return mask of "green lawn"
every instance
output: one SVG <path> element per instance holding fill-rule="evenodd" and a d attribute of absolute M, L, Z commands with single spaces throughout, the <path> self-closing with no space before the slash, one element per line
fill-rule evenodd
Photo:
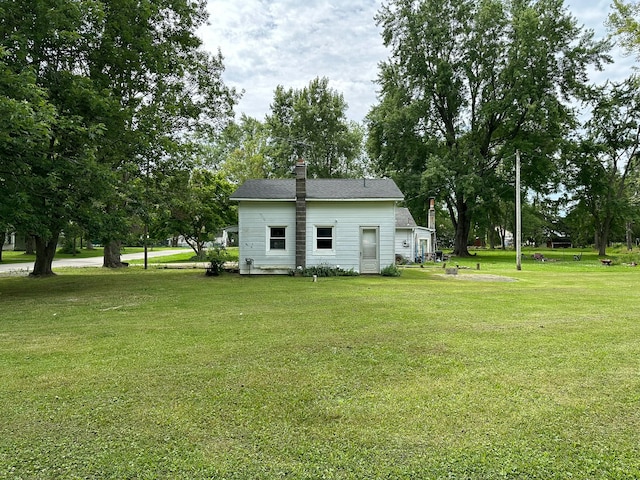
<path fill-rule="evenodd" d="M 150 258 L 148 261 L 154 264 L 170 263 L 191 262 L 195 252 L 191 249 L 185 248 L 184 253 L 167 256 Z M 2 263 L 31 263 L 35 262 L 35 254 L 28 255 L 21 251 L 4 251 L 2 255 Z M 54 260 L 65 259 L 80 258 L 101 257 L 104 253 L 102 248 L 95 248 L 91 250 L 83 249 L 75 255 L 57 252 Z M 144 251 L 144 247 L 123 247 L 121 254 L 140 253 Z M 227 250 L 231 260 L 237 261 L 238 251 L 238 247 L 229 247 Z M 128 262 L 133 265 L 140 265 L 144 264 L 144 259 L 135 259 Z M 171 247 L 154 247 L 147 250 L 150 252 L 175 248 Z"/>
<path fill-rule="evenodd" d="M 97 247 L 90 250 L 84 248 L 79 250 L 79 253 L 73 254 L 68 254 L 58 251 L 55 256 L 55 260 L 64 259 L 101 257 L 104 253 L 103 248 Z M 23 251 L 13 251 L 3 251 L 2 256 L 2 263 L 35 262 L 36 254 L 27 254 Z M 124 247 L 121 253 L 135 253 L 144 251 L 144 247 Z"/>
<path fill-rule="evenodd" d="M 640 267 L 624 266 L 630 258 L 620 254 L 612 267 L 603 266 L 592 252 L 576 262 L 568 250 L 549 262 L 534 262 L 526 251 L 522 270 L 517 272 L 513 253 L 480 251 L 475 258 L 447 262 L 462 267 L 457 276 L 445 275 L 441 264 L 406 269 L 401 277 L 340 277 L 312 279 L 296 277 L 208 277 L 194 270 L 141 270 L 65 269 L 53 278 L 0 277 L 0 478 L 125 478 L 242 479 L 305 478 L 351 479 L 397 478 L 632 479 L 640 476 Z"/>

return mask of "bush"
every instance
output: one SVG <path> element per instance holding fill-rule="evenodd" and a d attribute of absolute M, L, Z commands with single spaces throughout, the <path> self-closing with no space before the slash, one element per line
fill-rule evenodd
<path fill-rule="evenodd" d="M 60 252 L 66 254 L 70 254 L 75 255 L 81 253 L 81 252 L 74 244 L 74 239 L 72 238 L 64 237 L 62 245 L 61 249 L 60 247 Z"/>
<path fill-rule="evenodd" d="M 206 271 L 206 275 L 211 276 L 217 276 L 224 271 L 224 265 L 229 259 L 229 255 L 223 247 L 217 247 L 208 250 L 206 257 L 209 264 Z"/>
<path fill-rule="evenodd" d="M 401 271 L 397 266 L 393 264 L 383 268 L 381 271 L 381 275 L 383 276 L 398 277 L 401 275 Z"/>
<path fill-rule="evenodd" d="M 302 275 L 306 277 L 311 277 L 315 275 L 319 277 L 344 276 L 356 276 L 360 274 L 352 269 L 346 270 L 342 269 L 338 266 L 335 266 L 327 264 L 322 264 L 316 266 L 308 267 L 302 270 Z"/>

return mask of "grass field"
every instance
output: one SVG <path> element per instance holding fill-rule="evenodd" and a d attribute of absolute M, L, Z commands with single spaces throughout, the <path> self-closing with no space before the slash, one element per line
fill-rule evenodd
<path fill-rule="evenodd" d="M 277 478 L 380 479 L 466 478 L 473 479 L 630 479 L 640 477 L 640 267 L 625 266 L 634 258 L 620 254 L 611 268 L 601 265 L 597 256 L 587 251 L 578 263 L 569 252 L 543 252 L 552 262 L 534 262 L 527 251 L 521 272 L 516 270 L 513 253 L 480 251 L 477 257 L 447 263 L 461 267 L 457 276 L 445 275 L 441 264 L 404 270 L 401 277 L 335 277 L 312 280 L 299 277 L 242 277 L 232 274 L 212 278 L 193 270 L 143 270 L 65 269 L 53 278 L 0 277 L 0 479 L 96 478 L 269 479 Z"/>
<path fill-rule="evenodd" d="M 90 250 L 84 248 L 79 250 L 79 252 L 75 254 L 71 254 L 63 253 L 59 250 L 56 254 L 54 260 L 80 258 L 102 257 L 104 253 L 102 247 L 97 247 Z M 35 254 L 27 254 L 22 251 L 4 251 L 2 254 L 2 263 L 34 263 L 36 258 Z M 144 251 L 144 247 L 131 247 L 122 247 L 121 254 L 140 253 Z M 148 249 L 151 251 L 155 251 L 165 249 L 170 249 L 170 247 L 156 247 Z M 193 251 L 185 249 L 186 255 L 193 255 Z"/>

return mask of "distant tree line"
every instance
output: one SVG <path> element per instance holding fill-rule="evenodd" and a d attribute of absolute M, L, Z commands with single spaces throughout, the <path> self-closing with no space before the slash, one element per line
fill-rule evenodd
<path fill-rule="evenodd" d="M 380 101 L 367 116 L 368 136 L 367 150 L 377 172 L 396 178 L 414 212 L 423 212 L 427 197 L 435 197 L 443 205 L 453 228 L 453 252 L 464 257 L 475 232 L 509 228 L 513 232 L 514 166 L 515 151 L 519 151 L 523 159 L 522 176 L 529 202 L 525 211 L 546 219 L 549 230 L 558 229 L 584 241 L 587 231 L 602 254 L 615 229 L 636 225 L 640 99 L 637 75 L 632 75 L 623 82 L 597 86 L 590 83 L 588 72 L 610 63 L 610 40 L 594 40 L 594 33 L 579 26 L 560 0 L 515 1 L 491 0 L 389 0 L 376 17 L 391 57 L 381 65 L 379 75 Z M 614 22 L 623 32 L 637 32 L 627 25 L 635 7 L 616 0 Z M 627 45 L 637 47 L 630 38 Z"/>
<path fill-rule="evenodd" d="M 276 88 L 269 112 L 263 120 L 233 114 L 240 94 L 223 83 L 223 56 L 206 52 L 195 32 L 207 20 L 206 0 L 14 0 L 0 3 L 0 231 L 19 231 L 33 239 L 37 256 L 33 275 L 48 275 L 60 236 L 82 236 L 105 245 L 104 266 L 119 268 L 122 243 L 157 241 L 181 235 L 199 256 L 217 230 L 235 222 L 235 209 L 227 200 L 235 185 L 249 178 L 287 177 L 298 157 L 306 159 L 310 177 L 390 176 L 399 184 L 416 219 L 425 219 L 428 197 L 437 198 L 439 239 L 450 242 L 456 255 L 469 255 L 468 247 L 478 236 L 493 246 L 504 246 L 505 231 L 513 231 L 515 195 L 513 177 L 515 151 L 521 153 L 524 186 L 523 232 L 526 241 L 540 242 L 553 231 L 568 233 L 577 244 L 595 244 L 602 255 L 611 239 L 640 237 L 638 210 L 640 123 L 640 84 L 635 73 L 623 81 L 594 85 L 588 73 L 611 62 L 612 39 L 597 40 L 569 14 L 561 0 L 388 0 L 376 16 L 390 57 L 380 64 L 377 81 L 379 96 L 362 125 L 348 120 L 345 98 L 320 76 L 301 89 Z M 607 25 L 629 52 L 639 54 L 638 3 L 614 0 Z"/>

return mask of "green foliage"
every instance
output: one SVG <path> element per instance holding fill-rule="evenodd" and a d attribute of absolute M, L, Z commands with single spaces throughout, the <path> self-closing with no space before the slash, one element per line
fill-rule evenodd
<path fill-rule="evenodd" d="M 243 114 L 239 123 L 232 122 L 224 131 L 212 148 L 213 152 L 211 156 L 214 164 L 218 166 L 230 181 L 238 185 L 248 179 L 267 178 L 270 174 L 267 153 L 269 142 L 269 135 L 267 125 Z"/>
<path fill-rule="evenodd" d="M 629 53 L 635 53 L 640 59 L 640 4 L 637 0 L 633 1 L 613 0 L 612 7 L 607 23 L 611 31 L 620 38 L 621 43 Z"/>
<path fill-rule="evenodd" d="M 213 239 L 214 235 L 223 228 L 236 223 L 236 207 L 230 204 L 229 199 L 234 187 L 224 176 L 223 172 L 216 172 L 206 169 L 195 169 L 191 171 L 177 172 L 163 180 L 163 190 L 167 195 L 163 205 L 165 209 L 157 214 L 154 220 L 153 230 L 156 236 L 161 236 L 160 232 L 164 233 L 165 238 L 175 235 L 181 235 L 198 256 L 202 256 L 205 244 Z"/>
<path fill-rule="evenodd" d="M 53 252 L 60 231 L 67 222 L 75 221 L 112 248 L 105 249 L 105 264 L 111 265 L 110 252 L 119 258 L 117 246 L 136 224 L 147 223 L 155 204 L 149 179 L 190 161 L 194 156 L 193 141 L 219 131 L 231 115 L 237 94 L 222 83 L 222 59 L 220 54 L 212 56 L 202 50 L 195 31 L 206 22 L 206 4 L 200 1 L 178 0 L 159 2 L 148 0 L 33 0 L 28 2 L 3 2 L 0 8 L 0 85 L 2 96 L 0 111 L 7 124 L 0 123 L 0 136 L 13 139 L 0 145 L 3 164 L 11 173 L 11 203 L 0 200 L 0 221 L 35 236 L 39 258 L 35 270 L 46 275 L 53 257 L 43 258 L 44 251 Z M 0 182 L 4 182 L 4 172 L 0 172 Z M 5 211 L 12 212 L 8 221 Z M 19 128 L 12 134 L 8 128 Z"/>
<path fill-rule="evenodd" d="M 225 263 L 229 261 L 230 257 L 226 249 L 220 247 L 216 247 L 207 251 L 206 258 L 209 263 L 207 270 L 207 275 L 217 276 L 224 271 L 224 267 Z"/>
<path fill-rule="evenodd" d="M 640 79 L 636 76 L 631 76 L 623 82 L 609 84 L 593 93 L 591 117 L 586 121 L 583 132 L 573 153 L 569 158 L 570 177 L 567 181 L 568 188 L 574 195 L 576 203 L 573 207 L 582 215 L 586 215 L 587 219 L 581 219 L 584 227 L 581 232 L 593 232 L 600 254 L 604 255 L 611 236 L 617 228 L 623 232 L 627 223 L 632 222 L 635 218 L 640 199 L 637 180 L 640 174 L 637 152 L 640 148 L 638 129 L 640 125 Z M 580 219 L 573 215 L 574 225 Z"/>
<path fill-rule="evenodd" d="M 72 238 L 64 237 L 63 240 L 62 245 L 59 250 L 61 253 L 73 255 L 80 253 L 80 249 L 74 244 L 74 239 Z"/>
<path fill-rule="evenodd" d="M 277 177 L 285 177 L 290 173 L 296 158 L 304 158 L 308 166 L 308 176 L 322 178 L 360 176 L 365 167 L 362 163 L 361 152 L 364 133 L 360 127 L 347 121 L 346 114 L 347 105 L 342 95 L 329 87 L 327 78 L 316 78 L 310 82 L 309 86 L 300 90 L 294 89 L 285 90 L 281 85 L 276 88 L 270 114 L 267 116 L 266 123 L 269 130 L 271 145 L 269 152 L 272 174 Z"/>
<path fill-rule="evenodd" d="M 560 148 L 575 119 L 569 99 L 585 95 L 588 68 L 607 59 L 603 54 L 608 44 L 594 42 L 590 33 L 582 31 L 565 10 L 562 0 L 544 0 L 529 2 L 452 0 L 420 1 L 394 0 L 384 6 L 376 17 L 391 57 L 380 66 L 379 82 L 381 90 L 380 102 L 368 115 L 369 132 L 368 151 L 381 174 L 394 176 L 407 197 L 437 197 L 452 215 L 456 229 L 454 248 L 455 254 L 466 255 L 471 226 L 483 214 L 482 206 L 503 197 L 512 181 L 514 151 L 519 150 L 523 153 L 522 175 L 524 186 L 537 191 L 547 191 L 556 181 Z"/>
<path fill-rule="evenodd" d="M 302 276 L 309 277 L 315 276 L 320 277 L 350 276 L 359 276 L 358 272 L 354 271 L 353 269 L 345 270 L 336 265 L 324 264 L 319 265 L 306 267 L 302 271 Z"/>
<path fill-rule="evenodd" d="M 381 274 L 382 276 L 393 277 L 397 277 L 401 276 L 402 272 L 402 271 L 397 265 L 393 264 L 385 267 L 381 270 Z"/>

